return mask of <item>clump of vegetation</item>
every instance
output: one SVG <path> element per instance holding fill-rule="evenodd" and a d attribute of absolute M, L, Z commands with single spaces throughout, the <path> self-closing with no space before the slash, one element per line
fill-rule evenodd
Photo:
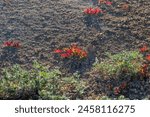
<path fill-rule="evenodd" d="M 34 68 L 30 71 L 22 69 L 21 67 L 17 65 L 12 67 L 13 68 L 5 69 L 4 68 L 3 73 L 0 84 L 0 99 L 56 99 L 75 99 L 78 97 L 80 98 L 83 93 L 84 88 L 85 86 L 82 80 L 80 80 L 77 78 L 75 77 L 78 75 L 74 75 L 70 77 L 67 77 L 63 76 L 61 72 L 57 69 L 50 70 L 46 67 L 43 66 L 37 62 L 34 62 L 33 67 Z M 75 97 L 71 97 L 70 95 L 72 95 L 69 93 L 74 93 L 75 95 Z"/>
<path fill-rule="evenodd" d="M 94 71 L 98 71 L 101 75 L 111 77 L 115 76 L 113 77 L 115 77 L 121 74 L 122 73 L 124 73 L 124 75 L 134 75 L 138 73 L 141 67 L 143 62 L 143 58 L 142 54 L 141 54 L 137 51 L 126 51 L 113 55 L 109 53 L 107 53 L 108 57 L 108 58 L 99 63 L 97 63 L 94 67 Z"/>
<path fill-rule="evenodd" d="M 86 61 L 88 59 L 88 55 L 87 51 L 80 47 L 76 44 L 74 44 L 70 45 L 69 47 L 67 47 L 60 49 L 55 49 L 54 52 L 56 59 L 57 60 L 60 62 L 62 62 L 63 65 L 62 66 L 69 71 L 75 72 L 77 71 L 81 71 L 78 69 L 81 69 L 85 67 Z"/>
<path fill-rule="evenodd" d="M 1 76 L 0 83 L 0 99 L 20 99 L 33 98 L 33 99 L 38 97 L 36 97 L 35 86 L 35 81 L 32 75 L 28 71 L 21 68 L 20 66 L 16 65 L 11 68 L 9 69 L 3 69 L 3 75 Z"/>

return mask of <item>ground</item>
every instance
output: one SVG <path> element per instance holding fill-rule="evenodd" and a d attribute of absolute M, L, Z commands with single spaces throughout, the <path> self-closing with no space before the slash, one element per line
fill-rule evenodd
<path fill-rule="evenodd" d="M 6 54 L 2 47 L 0 49 L 0 68 L 7 67 L 10 65 L 18 64 L 29 69 L 31 68 L 33 60 L 37 60 L 42 63 L 52 68 L 58 65 L 57 61 L 54 59 L 54 55 L 53 53 L 54 49 L 63 47 L 68 46 L 73 43 L 76 43 L 90 52 L 93 53 L 94 59 L 97 58 L 100 62 L 105 56 L 105 52 L 117 53 L 123 50 L 133 50 L 146 43 L 149 44 L 150 40 L 150 0 L 112 0 L 113 5 L 108 8 L 107 12 L 102 15 L 103 16 L 86 17 L 82 10 L 88 7 L 97 7 L 93 0 L 0 0 L 0 43 L 9 40 L 15 39 L 21 41 L 22 47 L 14 54 Z M 122 4 L 129 4 L 129 10 L 122 9 Z M 83 77 L 89 77 L 86 75 Z"/>

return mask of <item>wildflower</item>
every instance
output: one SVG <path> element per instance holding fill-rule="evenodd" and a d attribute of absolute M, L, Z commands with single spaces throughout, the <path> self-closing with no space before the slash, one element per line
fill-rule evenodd
<path fill-rule="evenodd" d="M 120 88 L 119 87 L 115 87 L 114 90 L 114 94 L 117 95 L 120 93 Z"/>
<path fill-rule="evenodd" d="M 112 6 L 112 2 L 108 1 L 106 1 L 105 4 L 110 6 L 111 4 Z"/>
<path fill-rule="evenodd" d="M 146 60 L 150 61 L 150 55 L 149 53 L 146 57 Z"/>
<path fill-rule="evenodd" d="M 81 49 L 79 48 L 74 48 L 74 52 L 79 55 L 80 55 L 81 51 Z"/>
<path fill-rule="evenodd" d="M 88 8 L 84 10 L 85 15 L 86 14 L 90 14 L 90 8 Z"/>
<path fill-rule="evenodd" d="M 72 54 L 72 50 L 71 49 L 67 49 L 69 50 L 64 51 L 70 55 Z"/>
<path fill-rule="evenodd" d="M 95 9 L 91 9 L 90 11 L 91 13 L 89 14 L 96 14 L 96 10 Z"/>
<path fill-rule="evenodd" d="M 102 10 L 98 8 L 95 9 L 95 14 L 103 13 L 102 12 Z"/>
<path fill-rule="evenodd" d="M 54 50 L 54 53 L 61 53 L 63 51 L 59 49 L 56 50 Z"/>
<path fill-rule="evenodd" d="M 148 48 L 145 44 L 144 46 L 140 48 L 140 52 L 144 52 L 148 50 Z"/>
<path fill-rule="evenodd" d="M 62 58 L 68 58 L 69 57 L 68 53 L 64 53 L 60 55 Z"/>
<path fill-rule="evenodd" d="M 81 54 L 81 58 L 87 57 L 87 54 L 84 50 Z"/>
<path fill-rule="evenodd" d="M 16 42 L 12 44 L 12 48 L 13 47 L 17 48 L 20 47 L 20 43 L 18 42 Z"/>
<path fill-rule="evenodd" d="M 15 41 L 7 41 L 5 42 L 4 42 L 2 46 L 5 47 L 13 47 L 17 48 L 20 47 L 20 43 Z"/>
<path fill-rule="evenodd" d="M 92 15 L 102 13 L 102 10 L 98 8 L 94 8 L 96 9 L 90 7 L 90 8 L 85 9 L 84 12 L 86 14 Z"/>
<path fill-rule="evenodd" d="M 54 53 L 59 54 L 61 54 L 59 55 L 63 58 L 65 58 L 74 57 L 72 56 L 82 58 L 87 56 L 86 50 L 85 52 L 82 48 L 80 48 L 76 45 L 72 44 L 74 45 L 69 46 L 71 47 L 65 48 L 64 47 L 61 51 L 60 49 L 54 50 Z"/>
<path fill-rule="evenodd" d="M 12 46 L 13 42 L 11 41 L 7 41 L 3 43 L 3 47 L 5 47 Z"/>

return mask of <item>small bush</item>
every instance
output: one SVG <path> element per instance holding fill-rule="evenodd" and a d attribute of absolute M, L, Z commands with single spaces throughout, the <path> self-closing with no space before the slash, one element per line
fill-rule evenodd
<path fill-rule="evenodd" d="M 18 99 L 31 98 L 31 92 L 34 97 L 32 98 L 36 98 L 35 85 L 35 81 L 32 77 L 29 72 L 23 69 L 17 65 L 13 66 L 12 68 L 8 69 L 4 69 L 3 72 L 2 79 L 1 77 L 0 84 L 0 99 Z"/>
<path fill-rule="evenodd" d="M 126 51 L 122 52 L 118 54 L 112 55 L 109 53 L 108 54 L 107 52 L 108 58 L 101 62 L 96 64 L 94 67 L 94 70 L 98 71 L 101 74 L 105 76 L 117 76 L 121 74 L 122 73 L 124 73 L 124 75 L 134 75 L 138 73 L 141 68 L 143 62 L 143 58 L 142 54 L 141 54 L 137 51 Z"/>
<path fill-rule="evenodd" d="M 33 67 L 34 68 L 29 71 L 25 70 L 20 67 L 21 66 L 16 65 L 13 67 L 8 69 L 4 69 L 3 72 L 2 78 L 0 80 L 0 99 L 48 99 L 52 100 L 69 99 L 76 99 L 77 97 L 80 98 L 83 93 L 85 87 L 83 81 L 76 77 L 79 75 L 74 75 L 70 77 L 66 77 L 62 75 L 62 74 L 58 69 L 54 69 L 50 70 L 46 67 L 43 66 L 37 62 L 34 62 Z"/>

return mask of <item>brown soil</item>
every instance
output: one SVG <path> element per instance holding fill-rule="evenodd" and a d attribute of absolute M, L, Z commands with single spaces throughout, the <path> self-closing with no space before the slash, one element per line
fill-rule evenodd
<path fill-rule="evenodd" d="M 29 69 L 32 65 L 33 60 L 37 60 L 50 67 L 55 67 L 57 61 L 54 59 L 53 50 L 61 47 L 68 46 L 72 43 L 78 43 L 82 47 L 86 49 L 90 52 L 95 54 L 93 56 L 98 58 L 100 60 L 105 57 L 105 52 L 117 53 L 123 50 L 133 50 L 138 48 L 141 44 L 150 42 L 150 0 L 112 0 L 113 4 L 112 6 L 108 7 L 108 11 L 101 16 L 88 17 L 84 15 L 82 11 L 89 6 L 96 7 L 96 4 L 91 4 L 90 0 L 10 0 L 6 2 L 2 0 L 0 3 L 0 43 L 5 41 L 14 39 L 21 41 L 22 47 L 13 53 L 13 55 L 11 51 L 8 55 L 8 50 L 0 49 L 0 68 L 7 67 L 16 63 L 26 67 Z M 127 10 L 120 8 L 124 4 L 129 4 L 129 9 Z"/>

